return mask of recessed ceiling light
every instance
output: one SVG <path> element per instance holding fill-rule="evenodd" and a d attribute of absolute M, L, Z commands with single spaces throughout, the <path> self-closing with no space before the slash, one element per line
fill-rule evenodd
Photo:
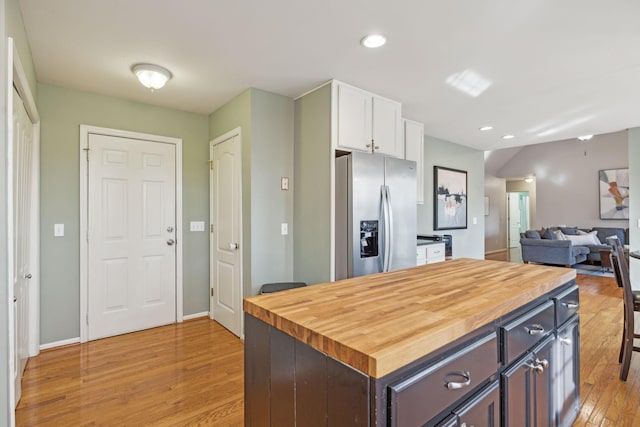
<path fill-rule="evenodd" d="M 507 134 L 502 136 L 502 139 L 511 139 L 515 138 L 515 136 L 511 134 Z"/>
<path fill-rule="evenodd" d="M 382 46 L 386 43 L 386 39 L 383 35 L 377 34 L 370 34 L 361 39 L 361 44 L 364 46 L 368 48 L 377 48 Z"/>
<path fill-rule="evenodd" d="M 579 140 L 582 141 L 586 141 L 592 139 L 593 135 L 586 135 L 578 137 Z"/>
<path fill-rule="evenodd" d="M 480 131 L 488 131 L 493 129 L 493 126 L 484 126 L 479 128 Z"/>

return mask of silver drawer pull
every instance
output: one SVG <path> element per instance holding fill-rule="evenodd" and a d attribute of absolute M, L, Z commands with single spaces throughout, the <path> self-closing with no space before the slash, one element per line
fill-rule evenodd
<path fill-rule="evenodd" d="M 529 335 L 540 335 L 545 333 L 545 330 L 543 326 L 539 324 L 535 324 L 530 326 L 529 327 L 525 326 L 525 329 Z"/>
<path fill-rule="evenodd" d="M 459 372 L 454 372 L 447 375 L 454 375 L 462 377 L 465 380 L 462 382 L 447 381 L 445 384 L 449 390 L 454 390 L 469 386 L 471 384 L 470 373 L 467 371 L 461 371 Z"/>
<path fill-rule="evenodd" d="M 562 305 L 569 309 L 577 309 L 579 308 L 579 304 L 570 302 L 563 302 Z"/>

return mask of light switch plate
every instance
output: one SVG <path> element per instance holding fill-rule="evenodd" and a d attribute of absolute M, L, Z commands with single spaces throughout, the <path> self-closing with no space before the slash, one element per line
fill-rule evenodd
<path fill-rule="evenodd" d="M 54 237 L 64 237 L 64 224 L 54 224 Z"/>
<path fill-rule="evenodd" d="M 190 224 L 190 231 L 205 231 L 205 225 L 204 221 L 191 221 Z"/>
<path fill-rule="evenodd" d="M 287 235 L 288 233 L 288 224 L 286 223 L 282 223 L 281 226 L 281 235 Z"/>
<path fill-rule="evenodd" d="M 473 217 L 472 220 L 472 222 L 474 225 L 477 224 L 477 217 Z"/>
<path fill-rule="evenodd" d="M 284 190 L 288 190 L 289 188 L 289 181 L 288 177 L 282 177 L 281 180 L 281 189 Z"/>

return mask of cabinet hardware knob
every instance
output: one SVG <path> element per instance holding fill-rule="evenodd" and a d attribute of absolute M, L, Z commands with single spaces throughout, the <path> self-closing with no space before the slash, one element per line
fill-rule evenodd
<path fill-rule="evenodd" d="M 531 370 L 535 372 L 540 375 L 544 373 L 544 368 L 542 365 L 538 364 L 525 363 L 525 366 L 529 368 Z"/>
<path fill-rule="evenodd" d="M 446 387 L 450 390 L 454 390 L 469 386 L 471 383 L 470 373 L 467 371 L 463 371 L 459 372 L 453 372 L 448 374 L 447 376 L 452 375 L 463 377 L 464 381 L 462 382 L 446 381 L 445 383 Z"/>
<path fill-rule="evenodd" d="M 175 240 L 173 239 L 168 239 L 167 241 L 167 245 L 171 246 L 175 244 Z"/>
<path fill-rule="evenodd" d="M 33 278 L 32 277 L 32 274 L 26 274 L 24 277 L 24 278 L 29 279 Z"/>
<path fill-rule="evenodd" d="M 530 326 L 525 326 L 525 329 L 529 335 L 539 335 L 544 334 L 545 330 L 543 326 L 539 324 L 535 324 Z"/>
<path fill-rule="evenodd" d="M 544 359 L 541 360 L 537 358 L 536 359 L 535 361 L 536 365 L 539 365 L 546 369 L 547 367 L 548 369 L 549 364 L 548 360 Z"/>

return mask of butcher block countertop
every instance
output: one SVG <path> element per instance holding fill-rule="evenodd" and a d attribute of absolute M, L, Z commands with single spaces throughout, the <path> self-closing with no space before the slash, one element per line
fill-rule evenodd
<path fill-rule="evenodd" d="M 469 259 L 457 259 L 403 270 L 349 279 L 247 298 L 243 301 L 245 312 L 324 353 L 353 367 L 374 378 L 379 378 L 400 368 L 513 311 L 575 278 L 575 270 L 564 268 Z"/>

